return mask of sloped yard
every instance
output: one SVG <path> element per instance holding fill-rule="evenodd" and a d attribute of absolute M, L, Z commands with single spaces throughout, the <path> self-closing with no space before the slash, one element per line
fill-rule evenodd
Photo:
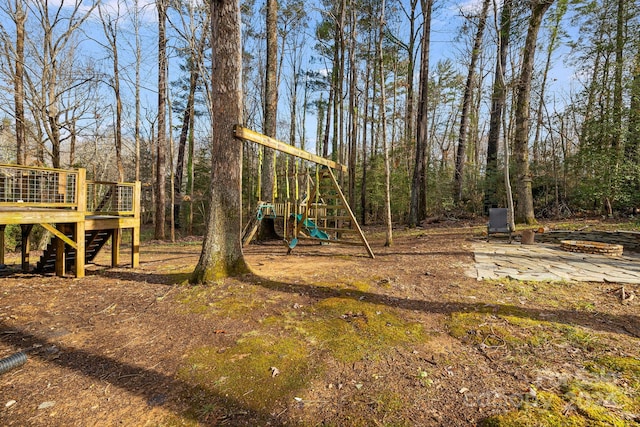
<path fill-rule="evenodd" d="M 396 230 L 394 247 L 383 248 L 383 235 L 369 230 L 376 259 L 369 259 L 360 247 L 302 244 L 288 257 L 282 243 L 252 245 L 245 251 L 254 274 L 208 287 L 191 287 L 185 281 L 199 257 L 200 241 L 187 240 L 172 244 L 149 242 L 142 247 L 140 269 L 109 269 L 106 256 L 82 279 L 15 274 L 0 278 L 0 359 L 23 349 L 29 358 L 26 364 L 0 375 L 0 425 L 144 425 L 191 426 L 199 425 L 456 426 L 480 424 L 502 426 L 543 426 L 640 425 L 640 317 L 637 298 L 621 304 L 617 283 L 559 282 L 530 282 L 507 279 L 477 281 L 465 274 L 474 262 L 471 246 L 483 227 L 448 226 L 424 230 Z M 640 286 L 627 283 L 625 292 L 639 294 Z"/>

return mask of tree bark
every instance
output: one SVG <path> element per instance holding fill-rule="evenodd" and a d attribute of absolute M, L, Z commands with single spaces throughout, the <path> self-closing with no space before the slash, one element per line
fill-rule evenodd
<path fill-rule="evenodd" d="M 265 91 L 264 120 L 264 134 L 276 139 L 278 93 L 277 80 L 277 68 L 278 64 L 277 57 L 278 42 L 277 23 L 278 5 L 277 0 L 267 0 L 266 26 L 267 36 L 267 45 Z M 273 186 L 274 188 L 274 162 L 275 154 L 274 150 L 265 147 L 262 174 L 261 198 L 263 202 L 271 203 L 274 199 Z"/>
<path fill-rule="evenodd" d="M 625 6 L 628 0 L 617 0 L 617 9 L 615 47 L 614 88 L 613 111 L 613 130 L 612 147 L 614 151 L 615 158 L 613 164 L 615 167 L 623 144 L 623 93 L 624 49 L 625 39 L 626 15 Z"/>
<path fill-rule="evenodd" d="M 165 211 L 166 199 L 165 177 L 166 173 L 166 112 L 167 86 L 166 81 L 167 75 L 166 38 L 166 7 L 165 0 L 161 0 L 157 2 L 158 20 L 158 94 L 157 147 L 155 186 L 156 193 L 155 214 L 155 239 L 161 240 L 165 238 L 165 223 L 166 215 Z"/>
<path fill-rule="evenodd" d="M 16 57 L 14 83 L 15 120 L 16 142 L 16 158 L 17 164 L 24 165 L 26 161 L 25 115 L 24 110 L 24 67 L 25 57 L 24 52 L 25 30 L 26 13 L 22 8 L 22 0 L 15 0 L 15 7 L 16 43 Z"/>
<path fill-rule="evenodd" d="M 349 54 L 349 107 L 350 121 L 349 126 L 350 130 L 348 138 L 348 163 L 349 203 L 351 207 L 356 207 L 356 173 L 357 151 L 358 120 L 359 118 L 356 97 L 357 77 L 356 54 L 356 16 L 355 9 L 352 8 L 351 15 L 350 49 Z"/>
<path fill-rule="evenodd" d="M 176 229 L 181 229 L 180 217 L 183 189 L 184 167 L 184 161 L 188 137 L 191 135 L 191 125 L 193 122 L 192 118 L 195 112 L 195 96 L 198 83 L 200 79 L 200 70 L 202 58 L 205 46 L 206 35 L 202 33 L 202 36 L 195 51 L 192 51 L 188 62 L 190 64 L 189 91 L 187 97 L 187 102 L 183 114 L 181 132 L 179 137 L 174 186 L 174 191 L 176 199 L 174 206 L 174 225 Z"/>
<path fill-rule="evenodd" d="M 385 217 L 386 233 L 385 246 L 389 248 L 393 243 L 391 204 L 390 173 L 390 163 L 386 127 L 387 129 L 386 116 L 386 98 L 383 47 L 384 30 L 385 22 L 385 1 L 382 0 L 380 16 L 378 40 L 378 60 L 380 83 L 380 113 L 382 146 L 384 162 L 384 179 L 385 201 Z"/>
<path fill-rule="evenodd" d="M 484 214 L 488 216 L 489 208 L 498 207 L 497 192 L 498 181 L 497 176 L 497 156 L 502 124 L 503 111 L 506 100 L 505 70 L 507 63 L 507 57 L 511 31 L 511 16 L 512 0 L 505 0 L 500 14 L 500 26 L 498 44 L 498 54 L 496 60 L 496 64 L 492 95 L 487 150 L 484 203 Z"/>
<path fill-rule="evenodd" d="M 212 0 L 211 11 L 213 49 L 212 58 L 213 68 L 211 85 L 213 94 L 211 107 L 212 129 L 211 151 L 212 155 L 209 202 L 204 239 L 200 259 L 191 277 L 191 283 L 209 283 L 220 280 L 225 277 L 243 274 L 249 271 L 243 256 L 241 243 L 242 183 L 242 156 L 243 144 L 233 138 L 233 126 L 242 122 L 242 60 L 240 7 L 238 0 Z"/>
<path fill-rule="evenodd" d="M 535 52 L 537 44 L 537 37 L 544 14 L 555 0 L 543 0 L 533 4 L 531 8 L 531 15 L 524 47 L 520 75 L 517 82 L 514 145 L 514 153 L 517 173 L 516 178 L 517 206 L 515 216 L 515 222 L 520 223 L 532 224 L 536 223 L 533 205 L 532 184 L 529 162 L 529 151 L 528 147 L 530 124 L 530 104 L 531 86 L 534 63 Z"/>
<path fill-rule="evenodd" d="M 428 142 L 428 101 L 429 93 L 428 89 L 429 71 L 429 58 L 430 36 L 431 16 L 433 0 L 421 0 L 424 22 L 423 27 L 421 61 L 419 87 L 419 95 L 416 130 L 416 149 L 415 162 L 413 174 L 410 205 L 410 210 L 408 220 L 408 225 L 413 228 L 426 217 L 426 198 L 425 189 L 426 167 L 426 149 Z"/>
<path fill-rule="evenodd" d="M 276 139 L 277 123 L 278 83 L 278 31 L 277 27 L 278 5 L 277 0 L 267 0 L 266 26 L 267 32 L 267 46 L 265 90 L 264 125 L 264 134 Z M 274 192 L 275 170 L 275 152 L 272 148 L 263 147 L 264 153 L 262 171 L 261 202 L 273 203 L 276 196 Z M 280 238 L 275 231 L 275 224 L 272 218 L 265 218 L 261 221 L 257 239 L 262 241 Z"/>

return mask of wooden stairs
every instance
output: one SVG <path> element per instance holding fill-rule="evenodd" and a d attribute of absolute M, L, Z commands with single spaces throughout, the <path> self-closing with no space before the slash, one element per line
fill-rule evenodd
<path fill-rule="evenodd" d="M 113 236 L 113 230 L 87 230 L 85 233 L 85 259 L 86 263 L 91 263 L 105 244 Z M 36 265 L 35 272 L 44 273 L 55 272 L 55 264 L 58 246 L 57 241 L 59 238 L 54 236 L 46 248 L 40 259 Z M 70 269 L 74 263 L 76 258 L 76 249 L 65 244 L 65 251 L 66 269 Z M 72 233 L 66 232 L 67 237 L 72 238 Z"/>

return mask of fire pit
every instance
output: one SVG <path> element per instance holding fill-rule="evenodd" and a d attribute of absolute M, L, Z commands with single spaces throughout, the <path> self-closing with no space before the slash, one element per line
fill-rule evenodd
<path fill-rule="evenodd" d="M 561 242 L 561 249 L 571 252 L 575 252 L 593 254 L 597 254 L 615 257 L 616 256 L 621 256 L 623 252 L 623 246 L 618 244 L 610 244 L 592 241 L 574 240 L 565 240 Z"/>

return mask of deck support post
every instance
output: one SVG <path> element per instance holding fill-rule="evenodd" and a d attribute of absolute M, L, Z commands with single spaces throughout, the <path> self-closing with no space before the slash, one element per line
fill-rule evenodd
<path fill-rule="evenodd" d="M 75 265 L 75 271 L 74 271 L 76 278 L 81 278 L 85 276 L 85 259 L 86 255 L 85 250 L 85 220 L 87 208 L 87 192 L 86 169 L 80 168 L 78 171 L 78 179 L 76 199 L 77 207 L 78 212 L 82 214 L 80 220 L 75 223 L 74 238 L 77 243 Z"/>
<path fill-rule="evenodd" d="M 56 250 L 55 268 L 55 272 L 56 276 L 63 277 L 66 273 L 66 265 L 65 242 L 60 238 L 55 238 Z"/>
<path fill-rule="evenodd" d="M 117 267 L 120 262 L 120 247 L 121 241 L 122 229 L 117 228 L 112 230 L 112 237 L 111 260 L 111 267 Z"/>
<path fill-rule="evenodd" d="M 141 181 L 135 181 L 133 202 L 134 218 L 135 219 L 134 226 L 131 230 L 131 268 L 139 268 L 140 235 L 140 223 L 141 219 L 140 215 L 141 209 Z"/>
<path fill-rule="evenodd" d="M 0 225 L 0 265 L 4 265 L 5 263 L 5 225 Z"/>
<path fill-rule="evenodd" d="M 21 266 L 23 272 L 28 272 L 30 268 L 29 256 L 30 248 L 30 235 L 33 225 L 29 224 L 25 225 L 21 224 Z"/>

